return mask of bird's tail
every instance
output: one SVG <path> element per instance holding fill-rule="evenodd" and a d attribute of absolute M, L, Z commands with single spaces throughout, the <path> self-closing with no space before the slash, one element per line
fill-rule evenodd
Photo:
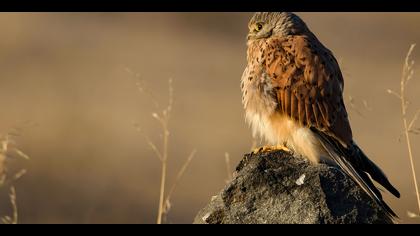
<path fill-rule="evenodd" d="M 373 179 L 384 187 L 397 198 L 400 198 L 400 194 L 398 190 L 391 184 L 386 176 L 380 168 L 366 156 L 360 148 L 359 148 L 354 142 L 353 147 L 355 150 L 356 154 L 355 156 L 359 159 L 355 160 L 359 163 L 356 164 L 359 168 L 365 172 L 367 172 L 372 178 Z"/>
<path fill-rule="evenodd" d="M 371 161 L 354 142 L 350 147 L 346 148 L 330 136 L 316 129 L 311 130 L 318 136 L 321 143 L 333 161 L 349 176 L 373 199 L 380 205 L 391 218 L 398 217 L 395 213 L 384 201 L 380 192 L 373 183 L 368 174 L 377 182 L 383 186 L 395 196 L 399 198 L 400 194 L 396 188 L 392 186 L 385 175 L 380 168 Z"/>

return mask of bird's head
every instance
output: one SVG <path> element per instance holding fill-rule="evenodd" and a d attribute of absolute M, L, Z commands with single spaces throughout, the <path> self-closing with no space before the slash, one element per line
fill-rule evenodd
<path fill-rule="evenodd" d="M 301 34 L 307 31 L 306 24 L 296 15 L 292 13 L 286 12 L 258 12 L 253 15 L 248 25 L 249 31 L 247 36 L 247 40 L 250 41 L 259 39 L 268 38 L 272 36 L 285 37 L 285 36 Z"/>

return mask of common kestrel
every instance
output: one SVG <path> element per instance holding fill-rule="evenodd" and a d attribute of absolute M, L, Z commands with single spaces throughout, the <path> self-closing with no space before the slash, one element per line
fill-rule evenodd
<path fill-rule="evenodd" d="M 247 122 L 251 125 L 254 136 L 258 135 L 276 148 L 284 148 L 309 159 L 312 163 L 327 162 L 338 166 L 358 184 L 392 217 L 397 216 L 383 200 L 380 192 L 375 186 L 369 176 L 397 197 L 401 197 L 399 191 L 394 188 L 380 168 L 371 161 L 353 141 L 352 132 L 342 95 L 344 86 L 343 77 L 338 64 L 331 51 L 325 47 L 309 29 L 302 19 L 292 13 L 281 12 L 281 13 L 264 12 L 254 14 L 248 25 L 249 31 L 247 38 L 247 65 L 241 78 L 242 100 L 245 110 Z M 267 150 L 267 146 L 259 150 Z"/>

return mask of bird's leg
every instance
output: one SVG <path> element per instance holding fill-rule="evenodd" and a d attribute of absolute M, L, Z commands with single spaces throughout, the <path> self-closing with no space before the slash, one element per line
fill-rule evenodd
<path fill-rule="evenodd" d="M 287 145 L 282 144 L 278 144 L 274 146 L 270 145 L 266 145 L 261 147 L 255 148 L 252 152 L 253 154 L 264 153 L 274 151 L 281 150 L 287 152 L 291 152 L 291 150 L 290 149 L 285 146 Z"/>

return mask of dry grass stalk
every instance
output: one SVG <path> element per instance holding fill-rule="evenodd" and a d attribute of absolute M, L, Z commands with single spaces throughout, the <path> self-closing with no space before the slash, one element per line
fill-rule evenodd
<path fill-rule="evenodd" d="M 171 205 L 170 201 L 171 197 L 184 173 L 187 169 L 190 163 L 195 156 L 196 152 L 195 148 L 190 154 L 177 174 L 177 175 L 174 182 L 169 190 L 164 202 L 163 210 L 162 215 L 167 215 L 171 207 Z"/>
<path fill-rule="evenodd" d="M 18 210 L 16 200 L 16 191 L 14 186 L 13 185 L 10 187 L 9 200 L 10 198 L 10 203 L 12 207 L 12 216 L 5 216 L 1 218 L 3 224 L 17 224 L 18 222 Z"/>
<path fill-rule="evenodd" d="M 10 153 L 15 153 L 17 156 L 26 160 L 29 160 L 29 156 L 27 155 L 16 147 L 15 148 L 13 137 L 17 135 L 11 132 L 6 135 L 0 138 L 0 187 L 9 186 L 9 198 L 12 210 L 11 216 L 5 216 L 1 217 L 1 222 L 5 224 L 18 224 L 18 215 L 17 198 L 15 186 L 14 187 L 14 182 L 21 178 L 22 176 L 26 174 L 26 170 L 22 169 L 16 173 L 11 176 L 8 176 L 6 162 L 8 157 Z"/>
<path fill-rule="evenodd" d="M 226 183 L 229 183 L 233 178 L 232 172 L 231 169 L 231 163 L 230 156 L 228 152 L 225 152 L 225 160 L 227 175 Z"/>
<path fill-rule="evenodd" d="M 168 161 L 169 151 L 168 153 L 170 132 L 169 129 L 169 124 L 173 103 L 173 92 L 172 79 L 169 79 L 168 84 L 169 95 L 168 104 L 165 108 L 161 109 L 161 107 L 153 92 L 147 89 L 143 80 L 140 79 L 140 75 L 131 71 L 130 68 L 126 70 L 136 78 L 136 85 L 140 92 L 145 93 L 150 99 L 159 112 L 153 112 L 152 117 L 160 124 L 162 135 L 162 147 L 160 150 L 147 135 L 141 132 L 146 140 L 147 143 L 154 152 L 161 163 L 161 175 L 159 201 L 156 224 L 161 224 L 165 215 L 167 215 L 171 207 L 170 199 L 176 187 L 196 153 L 196 149 L 192 151 L 178 172 L 173 184 L 166 195 L 165 194 L 167 175 Z M 137 130 L 141 131 L 140 127 L 136 124 Z"/>
<path fill-rule="evenodd" d="M 390 94 L 393 95 L 399 99 L 401 103 L 401 108 L 403 127 L 403 132 L 405 136 L 410 163 L 413 180 L 417 198 L 418 210 L 417 216 L 420 215 L 420 198 L 419 189 L 417 181 L 416 173 L 413 155 L 410 137 L 410 133 L 414 134 L 418 134 L 420 131 L 420 129 L 413 127 L 419 115 L 420 109 L 416 111 L 415 115 L 411 119 L 409 123 L 407 116 L 407 112 L 409 105 L 409 101 L 407 100 L 406 93 L 407 86 L 409 82 L 413 77 L 414 73 L 414 61 L 410 58 L 416 44 L 412 44 L 409 49 L 404 62 L 400 84 L 400 91 L 399 93 L 389 89 L 386 91 Z M 410 213 L 416 215 L 410 212 L 408 215 L 410 216 Z"/>

